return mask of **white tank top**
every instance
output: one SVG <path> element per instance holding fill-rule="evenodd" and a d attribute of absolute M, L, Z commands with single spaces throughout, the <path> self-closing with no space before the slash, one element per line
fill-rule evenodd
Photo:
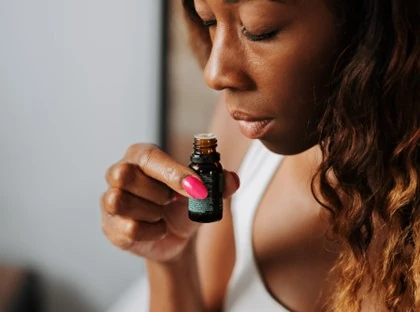
<path fill-rule="evenodd" d="M 252 143 L 242 163 L 239 173 L 241 180 L 241 187 L 232 199 L 232 208 L 233 221 L 236 249 L 236 260 L 233 272 L 228 287 L 227 293 L 225 299 L 224 311 L 229 312 L 248 312 L 261 311 L 265 312 L 278 311 L 288 311 L 270 295 L 263 282 L 256 264 L 254 256 L 252 240 L 252 231 L 254 220 L 256 210 L 268 185 L 280 163 L 283 157 L 282 156 L 271 152 L 259 141 L 255 139 Z"/>

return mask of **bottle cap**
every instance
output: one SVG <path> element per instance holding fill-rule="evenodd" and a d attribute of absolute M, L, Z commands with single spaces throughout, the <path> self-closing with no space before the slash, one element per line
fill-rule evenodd
<path fill-rule="evenodd" d="M 216 139 L 216 135 L 212 133 L 198 133 L 200 134 L 195 134 L 194 137 L 195 139 L 202 140 L 200 139 L 211 140 Z"/>

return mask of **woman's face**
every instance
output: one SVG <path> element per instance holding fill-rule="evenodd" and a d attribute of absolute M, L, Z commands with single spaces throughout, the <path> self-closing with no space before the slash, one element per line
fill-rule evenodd
<path fill-rule="evenodd" d="M 318 114 L 316 99 L 323 95 L 322 89 L 326 85 L 336 44 L 336 22 L 333 14 L 324 0 L 194 0 L 195 7 L 204 27 L 208 27 L 212 43 L 212 50 L 205 69 L 205 78 L 208 85 L 215 90 L 221 90 L 222 96 L 229 112 L 238 122 L 241 130 L 247 137 L 260 140 L 272 151 L 283 154 L 295 154 L 303 151 L 316 144 L 315 127 L 315 120 Z"/>

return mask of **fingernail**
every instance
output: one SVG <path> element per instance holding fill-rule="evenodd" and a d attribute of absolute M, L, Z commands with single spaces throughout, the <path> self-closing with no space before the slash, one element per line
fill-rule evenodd
<path fill-rule="evenodd" d="M 208 196 L 208 191 L 200 180 L 192 176 L 187 176 L 189 177 L 184 178 L 182 182 L 182 185 L 184 189 L 192 198 L 197 199 L 204 199 Z"/>
<path fill-rule="evenodd" d="M 231 172 L 235 180 L 237 186 L 237 190 L 240 186 L 240 179 L 237 173 L 233 172 Z"/>

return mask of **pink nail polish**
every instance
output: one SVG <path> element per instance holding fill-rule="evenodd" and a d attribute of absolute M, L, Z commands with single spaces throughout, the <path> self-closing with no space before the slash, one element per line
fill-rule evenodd
<path fill-rule="evenodd" d="M 204 199 L 208 196 L 208 191 L 200 180 L 192 176 L 187 176 L 189 177 L 184 178 L 182 182 L 182 185 L 184 189 L 189 195 L 195 199 Z"/>

